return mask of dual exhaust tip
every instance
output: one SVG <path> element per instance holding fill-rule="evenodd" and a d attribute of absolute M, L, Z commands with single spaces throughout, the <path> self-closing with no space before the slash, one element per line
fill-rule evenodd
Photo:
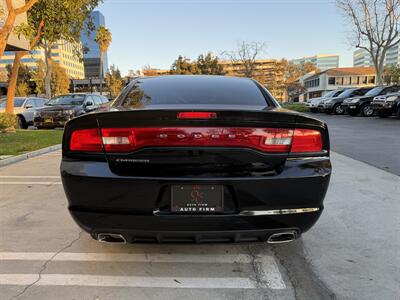
<path fill-rule="evenodd" d="M 290 230 L 292 231 L 287 231 L 283 232 L 275 233 L 269 236 L 269 237 L 266 243 L 271 244 L 288 243 L 294 241 L 297 237 L 298 235 L 296 231 Z"/>
<path fill-rule="evenodd" d="M 127 242 L 123 235 L 119 234 L 111 233 L 100 233 L 98 234 L 97 235 L 97 240 L 100 242 L 104 243 L 119 244 L 126 244 Z"/>
<path fill-rule="evenodd" d="M 269 244 L 273 244 L 286 243 L 294 241 L 297 237 L 297 232 L 295 231 L 287 231 L 283 232 L 275 233 L 269 236 L 267 242 Z M 97 234 L 97 241 L 104 243 L 119 244 L 126 244 L 127 242 L 125 238 L 122 234 L 110 233 L 101 233 Z"/>

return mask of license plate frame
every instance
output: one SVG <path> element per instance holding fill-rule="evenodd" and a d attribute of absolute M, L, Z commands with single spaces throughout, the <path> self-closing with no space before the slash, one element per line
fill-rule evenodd
<path fill-rule="evenodd" d="M 171 185 L 171 213 L 188 214 L 216 214 L 224 212 L 224 187 L 221 185 Z"/>

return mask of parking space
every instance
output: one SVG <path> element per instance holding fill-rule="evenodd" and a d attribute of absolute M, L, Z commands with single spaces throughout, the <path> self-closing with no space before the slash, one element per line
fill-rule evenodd
<path fill-rule="evenodd" d="M 60 158 L 60 152 L 54 152 L 12 165 L 0 169 L 0 225 L 2 229 L 0 239 L 0 295 L 5 299 L 196 299 L 330 299 L 335 295 L 339 298 L 354 297 L 356 292 L 364 299 L 378 299 L 380 294 L 385 296 L 380 299 L 392 299 L 400 293 L 398 281 L 400 277 L 398 258 L 396 251 L 400 246 L 400 239 L 396 229 L 396 216 L 400 213 L 397 199 L 400 183 L 399 177 L 338 154 L 333 153 L 334 175 L 326 201 L 326 207 L 321 219 L 313 229 L 296 242 L 277 246 L 258 244 L 214 244 L 210 245 L 156 244 L 110 245 L 96 242 L 76 226 L 67 211 L 66 201 L 58 173 Z M 385 287 L 384 291 L 375 288 Z"/>

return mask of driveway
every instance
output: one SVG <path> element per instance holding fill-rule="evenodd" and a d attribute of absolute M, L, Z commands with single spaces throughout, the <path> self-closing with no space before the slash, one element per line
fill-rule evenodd
<path fill-rule="evenodd" d="M 358 161 L 333 153 L 334 176 L 326 200 L 325 210 L 315 227 L 294 243 L 275 246 L 260 244 L 177 245 L 157 244 L 111 245 L 97 243 L 76 226 L 67 211 L 66 202 L 59 176 L 60 152 L 55 152 L 0 168 L 0 291 L 1 299 L 155 299 L 329 299 L 335 297 L 339 299 L 396 299 L 400 293 L 400 262 L 397 254 L 400 244 L 398 217 L 400 213 L 398 198 L 400 183 L 399 177 Z"/>

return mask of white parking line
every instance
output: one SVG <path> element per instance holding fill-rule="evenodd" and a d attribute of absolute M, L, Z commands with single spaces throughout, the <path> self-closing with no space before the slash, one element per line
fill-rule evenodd
<path fill-rule="evenodd" d="M 127 276 L 116 276 L 69 274 L 42 274 L 40 280 L 34 285 L 41 286 L 84 286 L 119 287 L 161 288 L 189 288 L 212 289 L 253 289 L 257 287 L 255 282 L 248 278 L 240 278 L 236 277 L 228 278 L 212 278 L 190 277 L 159 277 Z M 0 285 L 30 285 L 38 279 L 38 274 L 0 274 Z"/>
<path fill-rule="evenodd" d="M 277 265 L 274 258 L 271 256 L 258 256 L 255 261 L 257 263 L 260 265 L 261 280 L 266 283 L 267 286 L 272 289 L 284 289 L 287 287 L 286 286 L 282 278 L 281 274 Z"/>
<path fill-rule="evenodd" d="M 70 253 L 64 252 L 56 255 L 51 261 L 79 261 L 102 262 L 144 262 L 167 263 L 246 263 L 252 263 L 252 256 L 244 254 L 170 254 L 148 253 Z M 51 252 L 32 252 L 0 252 L 0 261 L 9 260 L 27 260 L 25 261 L 41 260 L 45 261 L 51 258 L 55 254 Z M 273 258 L 267 262 L 275 263 Z"/>
<path fill-rule="evenodd" d="M 9 179 L 7 178 L 14 179 L 22 179 L 26 178 L 37 179 L 58 179 L 61 177 L 59 176 L 37 176 L 31 175 L 33 176 L 27 175 L 29 176 L 9 175 L 11 176 L 0 175 L 0 178 Z"/>
<path fill-rule="evenodd" d="M 70 261 L 89 262 L 142 262 L 146 263 L 150 262 L 155 263 L 184 263 L 229 264 L 238 263 L 249 264 L 253 262 L 253 256 L 245 254 L 171 254 L 149 253 L 80 253 L 64 252 L 56 255 L 51 261 L 61 261 L 66 262 Z M 263 255 L 257 255 L 255 261 L 259 266 L 262 275 L 260 279 L 269 289 L 285 289 L 286 287 L 274 257 Z M 52 258 L 54 252 L 0 252 L 0 261 L 46 261 Z M 9 284 L 14 278 L 17 285 L 22 285 L 29 281 L 26 276 L 30 276 L 30 274 L 9 275 L 3 274 L 0 281 L 0 285 Z M 60 279 L 57 277 L 49 277 L 49 285 L 57 285 L 56 283 L 60 281 L 67 282 L 69 278 Z M 105 280 L 105 285 L 110 284 L 112 287 L 114 280 L 107 277 L 100 276 L 98 280 Z M 167 283 L 171 279 L 165 278 L 158 283 L 162 285 L 160 287 L 170 287 Z M 184 282 L 188 285 L 179 287 L 192 287 L 191 278 L 185 278 Z M 94 276 L 87 279 L 88 285 L 92 285 Z M 221 285 L 230 288 L 224 280 L 224 278 L 219 278 L 222 280 Z M 151 283 L 145 283 L 153 287 L 158 286 Z M 255 284 L 251 283 L 251 287 L 246 288 L 252 288 Z M 241 282 L 232 284 L 235 286 Z M 85 280 L 81 285 L 85 285 Z M 239 279 L 232 278 L 234 281 Z M 230 282 L 231 278 L 226 281 Z M 203 286 L 202 288 L 209 288 Z M 109 277 L 114 278 L 114 276 Z"/>
<path fill-rule="evenodd" d="M 18 182 L 8 181 L 10 182 L 4 181 L 6 182 L 0 182 L 0 185 L 58 185 L 63 184 L 60 182 Z"/>

